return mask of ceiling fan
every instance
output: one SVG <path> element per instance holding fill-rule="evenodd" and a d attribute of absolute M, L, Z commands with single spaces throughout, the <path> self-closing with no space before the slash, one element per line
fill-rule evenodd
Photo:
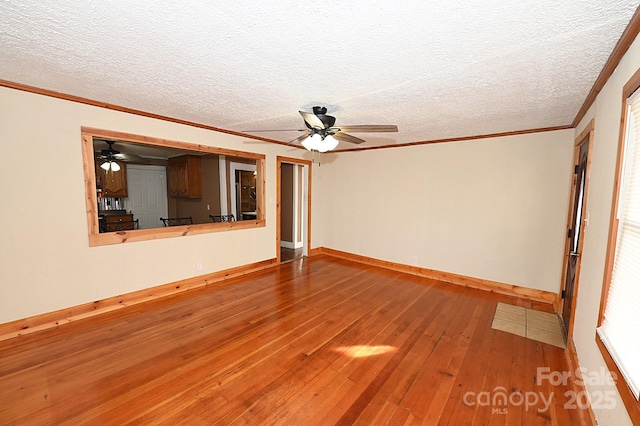
<path fill-rule="evenodd" d="M 357 125 L 335 126 L 336 118 L 327 114 L 327 107 L 313 106 L 313 113 L 309 113 L 304 111 L 299 111 L 304 121 L 306 128 L 294 130 L 306 132 L 304 134 L 290 141 L 289 143 L 296 143 L 301 142 L 304 147 L 310 151 L 326 152 L 332 150 L 338 145 L 339 141 L 358 144 L 366 142 L 365 140 L 351 135 L 347 133 L 398 132 L 397 125 Z"/>
<path fill-rule="evenodd" d="M 120 165 L 115 161 L 129 162 L 144 163 L 148 161 L 140 156 L 122 153 L 112 147 L 117 142 L 111 140 L 94 138 L 94 143 L 95 141 L 107 143 L 109 148 L 100 150 L 96 158 L 105 160 L 100 167 L 106 171 L 111 170 L 116 172 L 120 170 Z"/>

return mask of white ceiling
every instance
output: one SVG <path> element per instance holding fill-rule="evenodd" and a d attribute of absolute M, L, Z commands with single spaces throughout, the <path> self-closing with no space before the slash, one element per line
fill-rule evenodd
<path fill-rule="evenodd" d="M 33 86 L 234 131 L 258 129 L 298 129 L 304 124 L 297 110 L 311 111 L 312 105 L 326 106 L 338 124 L 398 124 L 398 134 L 355 134 L 368 142 L 360 147 L 433 140 L 570 125 L 638 5 L 640 0 L 436 0 L 367 0 L 277 1 L 237 0 L 162 2 L 155 0 L 1 0 L 0 5 L 0 79 Z M 272 132 L 255 134 L 286 142 L 300 135 L 296 132 Z M 342 141 L 339 149 L 355 147 Z"/>

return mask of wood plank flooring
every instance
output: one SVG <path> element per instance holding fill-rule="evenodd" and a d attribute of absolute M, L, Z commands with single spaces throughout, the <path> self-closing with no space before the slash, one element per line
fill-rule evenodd
<path fill-rule="evenodd" d="M 0 425 L 119 425 L 160 424 L 209 425 L 276 424 L 280 425 L 525 424 L 580 424 L 577 410 L 565 409 L 569 384 L 555 387 L 536 376 L 539 368 L 549 367 L 550 371 L 567 371 L 562 349 L 490 328 L 497 302 L 516 304 L 530 308 L 546 308 L 512 298 L 375 268 L 322 255 L 290 262 L 268 270 L 206 288 L 128 308 L 0 343 Z M 552 398 L 548 408 L 540 399 Z"/>

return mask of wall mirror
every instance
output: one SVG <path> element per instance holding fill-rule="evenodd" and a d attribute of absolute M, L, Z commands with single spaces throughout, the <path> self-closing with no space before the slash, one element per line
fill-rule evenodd
<path fill-rule="evenodd" d="M 82 127 L 82 143 L 90 246 L 101 245 L 265 226 L 264 211 L 264 179 L 265 155 L 206 146 L 105 130 Z"/>

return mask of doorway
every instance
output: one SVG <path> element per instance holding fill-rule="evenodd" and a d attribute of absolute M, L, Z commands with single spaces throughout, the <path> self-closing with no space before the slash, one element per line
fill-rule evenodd
<path fill-rule="evenodd" d="M 588 224 L 587 203 L 591 158 L 593 143 L 594 122 L 593 119 L 576 140 L 574 152 L 573 181 L 568 215 L 567 236 L 565 247 L 563 278 L 563 283 L 560 296 L 562 303 L 561 315 L 565 340 L 572 336 L 574 317 L 581 263 L 585 229 Z"/>
<path fill-rule="evenodd" d="M 278 263 L 294 260 L 308 255 L 310 240 L 310 212 L 311 162 L 303 160 L 281 157 L 277 157 L 277 195 L 276 242 L 277 259 Z"/>

